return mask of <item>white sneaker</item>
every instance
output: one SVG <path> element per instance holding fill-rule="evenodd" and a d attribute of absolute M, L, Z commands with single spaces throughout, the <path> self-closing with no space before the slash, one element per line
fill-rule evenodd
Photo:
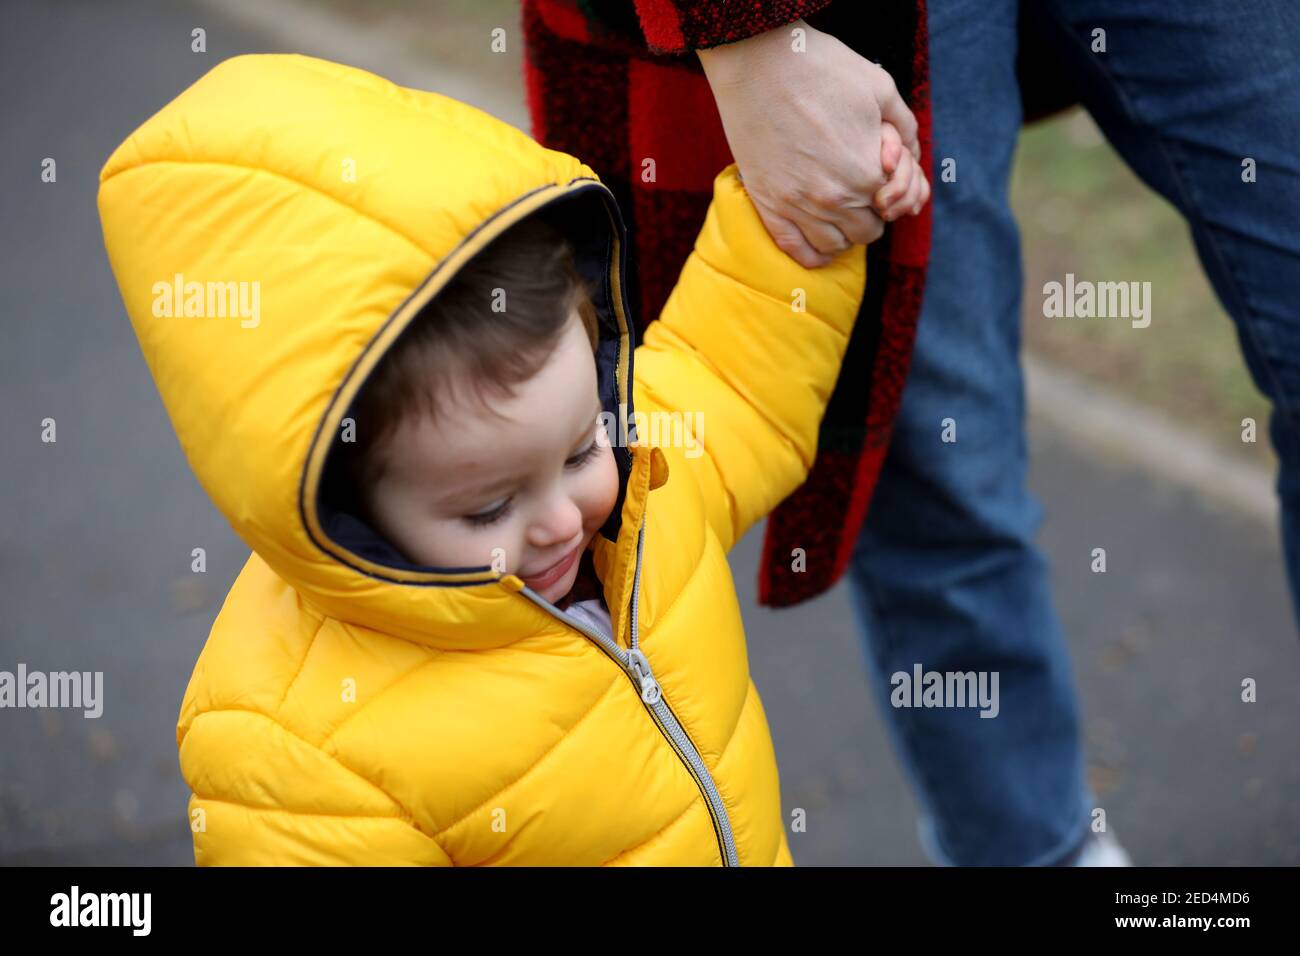
<path fill-rule="evenodd" d="M 1133 867 L 1132 860 L 1114 835 L 1109 832 L 1097 833 L 1093 832 L 1072 865 L 1082 867 Z"/>

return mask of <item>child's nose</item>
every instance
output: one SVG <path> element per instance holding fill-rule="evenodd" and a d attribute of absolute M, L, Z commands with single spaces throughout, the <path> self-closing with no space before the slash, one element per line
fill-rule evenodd
<path fill-rule="evenodd" d="M 583 515 L 577 504 L 568 495 L 558 495 L 549 502 L 541 519 L 532 525 L 529 532 L 530 543 L 537 548 L 553 547 L 564 544 L 574 539 L 583 528 Z"/>

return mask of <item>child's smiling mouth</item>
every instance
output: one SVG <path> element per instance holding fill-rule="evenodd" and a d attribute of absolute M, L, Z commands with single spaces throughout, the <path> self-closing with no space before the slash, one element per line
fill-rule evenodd
<path fill-rule="evenodd" d="M 527 586 L 536 591 L 550 586 L 564 576 L 580 555 L 582 548 L 581 542 L 572 548 L 567 554 L 554 564 L 533 575 L 521 575 Z"/>

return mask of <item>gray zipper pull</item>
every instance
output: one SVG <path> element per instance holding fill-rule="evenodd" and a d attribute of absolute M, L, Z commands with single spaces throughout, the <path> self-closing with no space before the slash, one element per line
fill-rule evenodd
<path fill-rule="evenodd" d="M 660 686 L 652 674 L 648 660 L 639 648 L 634 648 L 629 651 L 629 664 L 639 682 L 641 689 L 641 699 L 648 704 L 653 704 L 658 702 L 662 694 Z"/>

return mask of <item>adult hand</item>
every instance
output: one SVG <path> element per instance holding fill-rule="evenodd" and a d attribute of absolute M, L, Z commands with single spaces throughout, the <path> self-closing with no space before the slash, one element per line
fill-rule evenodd
<path fill-rule="evenodd" d="M 697 51 L 717 104 L 727 139 L 749 195 L 776 244 L 807 269 L 824 265 L 849 245 L 874 242 L 883 233 L 883 220 L 872 202 L 889 178 L 882 166 L 881 120 L 895 126 L 903 146 L 919 161 L 916 120 L 887 72 L 833 37 L 799 21 L 738 42 Z M 805 30 L 805 49 L 794 50 L 791 29 Z"/>

